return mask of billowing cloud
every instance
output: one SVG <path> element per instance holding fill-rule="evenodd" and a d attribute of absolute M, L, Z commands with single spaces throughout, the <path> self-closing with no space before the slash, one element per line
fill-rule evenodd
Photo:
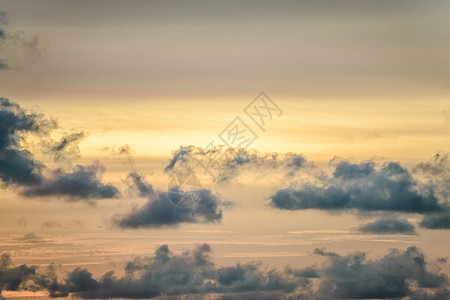
<path fill-rule="evenodd" d="M 404 219 L 398 219 L 394 217 L 390 217 L 388 218 L 382 218 L 368 223 L 363 225 L 358 228 L 359 231 L 364 233 L 383 234 L 399 234 L 414 235 L 416 234 L 414 225 L 409 222 L 408 220 Z"/>
<path fill-rule="evenodd" d="M 192 250 L 176 254 L 170 251 L 168 245 L 161 245 L 151 257 L 137 257 L 126 263 L 124 276 L 118 277 L 111 271 L 96 279 L 89 270 L 77 267 L 63 278 L 58 278 L 54 266 L 50 265 L 45 273 L 35 274 L 35 268 L 26 266 L 12 267 L 10 257 L 3 255 L 0 270 L 3 290 L 27 289 L 38 290 L 48 290 L 51 297 L 62 297 L 70 295 L 83 298 L 153 298 L 160 295 L 175 296 L 191 294 L 200 297 L 214 292 L 221 299 L 380 299 L 446 299 L 450 296 L 448 276 L 439 271 L 436 265 L 430 266 L 424 254 L 417 247 L 410 247 L 405 250 L 392 249 L 386 255 L 376 259 L 368 259 L 366 253 L 356 252 L 344 256 L 318 248 L 314 253 L 327 256 L 322 266 L 307 267 L 299 270 L 288 266 L 282 271 L 264 268 L 260 262 L 254 262 L 223 267 L 216 266 L 213 260 L 210 244 L 199 244 Z"/>
<path fill-rule="evenodd" d="M 87 200 L 91 201 L 97 198 L 111 198 L 117 196 L 119 192 L 112 184 L 103 183 L 102 178 L 104 167 L 98 162 L 86 166 L 78 165 L 68 170 L 59 169 L 49 170 L 43 163 L 36 160 L 31 152 L 24 148 L 21 143 L 26 135 L 32 135 L 38 139 L 47 140 L 52 130 L 57 128 L 57 122 L 38 113 L 28 113 L 17 104 L 5 98 L 0 98 L 0 180 L 4 185 L 17 187 L 21 195 L 28 197 L 56 197 L 74 201 Z M 80 132 L 73 134 L 66 134 L 60 142 L 50 148 L 52 153 L 60 158 L 66 155 L 74 146 L 77 150 L 78 142 L 85 134 Z"/>
<path fill-rule="evenodd" d="M 202 189 L 191 191 L 184 191 L 177 187 L 167 191 L 160 191 L 153 194 L 145 204 L 138 208 L 134 208 L 129 214 L 115 216 L 113 222 L 118 226 L 122 228 L 134 228 L 170 226 L 175 226 L 184 223 L 212 223 L 219 222 L 222 217 L 221 203 L 220 199 L 207 189 Z M 181 206 L 182 201 L 187 201 L 193 204 L 188 206 Z"/>
<path fill-rule="evenodd" d="M 333 174 L 327 178 L 323 176 L 312 183 L 308 182 L 298 184 L 289 188 L 280 190 L 271 196 L 271 205 L 276 208 L 288 210 L 314 209 L 329 210 L 390 211 L 410 213 L 431 213 L 445 210 L 447 205 L 439 200 L 436 190 L 431 186 L 425 186 L 420 184 L 411 176 L 410 172 L 396 162 L 389 162 L 379 165 L 372 162 L 365 162 L 357 164 L 344 161 L 336 164 Z"/>

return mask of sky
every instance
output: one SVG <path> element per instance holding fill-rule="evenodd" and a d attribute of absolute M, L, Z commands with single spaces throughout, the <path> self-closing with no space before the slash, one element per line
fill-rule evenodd
<path fill-rule="evenodd" d="M 136 298 L 194 297 L 284 299 L 447 299 L 449 295 L 450 163 L 448 156 L 450 132 L 450 3 L 446 1 L 92 1 L 0 0 L 0 254 L 0 294 L 7 298 L 35 297 Z M 390 281 L 382 280 L 391 273 Z"/>

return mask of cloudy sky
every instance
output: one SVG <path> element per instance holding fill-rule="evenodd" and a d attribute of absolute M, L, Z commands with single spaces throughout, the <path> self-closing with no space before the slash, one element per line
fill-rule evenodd
<path fill-rule="evenodd" d="M 446 1 L 46 1 L 0 0 L 0 253 L 0 291 L 5 297 L 54 296 L 149 298 L 165 295 L 215 295 L 224 299 L 265 297 L 272 298 L 445 299 L 449 296 L 450 202 L 450 24 L 450 2 Z"/>

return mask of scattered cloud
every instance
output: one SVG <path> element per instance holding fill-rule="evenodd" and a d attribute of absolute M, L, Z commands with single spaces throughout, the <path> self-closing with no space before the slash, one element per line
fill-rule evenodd
<path fill-rule="evenodd" d="M 234 180 L 245 171 L 253 171 L 253 175 L 258 173 L 258 176 L 267 175 L 274 170 L 283 170 L 287 176 L 291 176 L 300 169 L 305 168 L 311 168 L 315 165 L 301 154 L 293 153 L 262 153 L 256 150 L 248 150 L 241 148 L 237 148 L 218 146 L 208 148 L 204 148 L 192 146 L 182 146 L 172 153 L 172 157 L 167 165 L 165 169 L 166 173 L 180 175 L 195 173 L 209 173 L 214 177 L 217 182 L 226 182 Z"/>

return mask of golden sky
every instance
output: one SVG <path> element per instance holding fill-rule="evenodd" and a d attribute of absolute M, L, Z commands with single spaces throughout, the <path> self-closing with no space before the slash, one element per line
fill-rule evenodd
<path fill-rule="evenodd" d="M 56 260 L 63 275 L 78 265 L 89 268 L 97 276 L 111 269 L 122 272 L 127 261 L 138 255 L 151 255 L 161 244 L 167 244 L 178 254 L 201 243 L 210 243 L 218 265 L 228 265 L 260 259 L 269 267 L 320 265 L 326 258 L 313 256 L 314 249 L 326 247 L 343 255 L 363 250 L 378 258 L 392 248 L 420 247 L 432 260 L 449 254 L 449 224 L 437 230 L 420 224 L 427 217 L 441 214 L 448 219 L 450 163 L 445 155 L 450 148 L 450 1 L 139 1 L 112 1 L 0 0 L 0 100 L 7 97 L 27 112 L 37 112 L 58 120 L 59 127 L 53 137 L 37 130 L 36 136 L 23 139 L 0 120 L 0 252 L 10 252 L 18 263 L 44 265 Z M 255 154 L 248 162 L 234 152 L 235 160 L 223 165 L 227 178 L 222 182 L 202 178 L 202 187 L 213 193 L 208 200 L 220 204 L 221 215 L 205 220 L 170 211 L 181 219 L 158 223 L 159 214 L 164 216 L 164 199 L 171 179 L 190 167 L 188 161 L 203 151 L 176 163 L 174 169 L 166 168 L 180 146 L 206 147 L 209 143 L 224 144 L 219 137 L 237 116 L 259 137 L 240 155 Z M 10 161 L 4 157 L 12 150 L 32 152 L 30 163 L 42 163 L 41 181 L 31 188 L 5 172 Z M 262 91 L 279 107 L 261 129 L 244 111 Z M 73 132 L 83 132 L 85 136 L 74 143 L 72 160 L 58 161 L 49 154 L 53 140 Z M 385 218 L 413 226 L 404 234 L 362 232 L 361 224 Z M 130 174 L 138 174 L 147 190 L 140 195 L 130 187 Z M 85 180 L 95 182 L 86 196 L 77 185 Z M 376 209 L 369 206 L 378 201 L 399 206 Z M 331 206 L 347 199 L 352 199 L 342 207 Z M 8 107 L 0 102 L 0 112 L 10 112 Z M 445 262 L 441 269 L 450 274 L 449 264 Z M 296 160 L 305 158 L 304 166 L 295 165 Z M 277 194 L 283 202 L 275 204 Z"/>

